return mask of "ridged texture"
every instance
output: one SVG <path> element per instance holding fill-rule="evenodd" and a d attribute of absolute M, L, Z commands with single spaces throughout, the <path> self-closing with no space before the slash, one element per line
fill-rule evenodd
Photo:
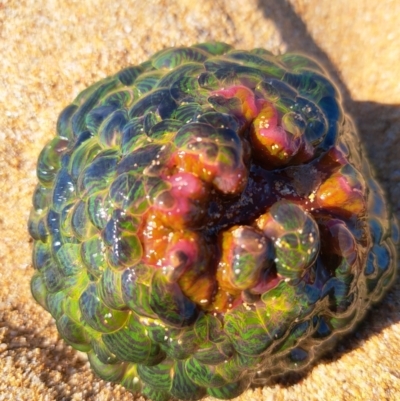
<path fill-rule="evenodd" d="M 264 384 L 271 376 L 304 368 L 361 320 L 371 303 L 379 301 L 395 277 L 395 243 L 399 241 L 396 223 L 387 211 L 381 189 L 371 175 L 352 123 L 343 113 L 338 92 L 317 63 L 301 55 L 274 56 L 266 50 L 238 51 L 223 43 L 206 43 L 190 47 L 162 50 L 140 66 L 130 67 L 85 89 L 60 115 L 57 126 L 57 136 L 47 144 L 40 155 L 37 171 L 39 183 L 34 194 L 29 230 L 34 239 L 32 293 L 36 300 L 55 317 L 58 330 L 67 343 L 88 354 L 92 368 L 102 379 L 120 383 L 132 392 L 141 392 L 155 401 L 165 401 L 171 396 L 185 400 L 197 400 L 208 394 L 225 400 L 241 394 L 251 383 Z"/>

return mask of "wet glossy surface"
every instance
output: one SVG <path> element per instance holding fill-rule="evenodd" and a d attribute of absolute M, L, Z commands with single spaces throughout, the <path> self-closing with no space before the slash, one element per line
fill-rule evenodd
<path fill-rule="evenodd" d="M 350 331 L 372 303 L 380 300 L 395 276 L 394 243 L 398 242 L 397 224 L 387 212 L 382 192 L 370 173 L 351 122 L 342 111 L 337 90 L 314 61 L 298 55 L 273 56 L 265 50 L 237 51 L 224 44 L 202 44 L 195 47 L 163 50 L 141 65 L 126 69 L 86 89 L 59 116 L 56 137 L 43 149 L 38 162 L 38 182 L 28 229 L 35 240 L 33 262 L 36 271 L 32 280 L 32 292 L 36 300 L 53 315 L 62 338 L 77 349 L 87 352 L 94 371 L 105 380 L 115 381 L 154 400 L 166 400 L 172 395 L 181 399 L 198 399 L 207 394 L 220 398 L 233 398 L 245 390 L 251 382 L 262 385 L 270 376 L 305 367 L 342 334 Z"/>

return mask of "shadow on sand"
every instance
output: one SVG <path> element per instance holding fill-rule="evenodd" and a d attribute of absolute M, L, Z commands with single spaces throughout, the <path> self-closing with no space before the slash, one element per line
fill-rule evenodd
<path fill-rule="evenodd" d="M 354 101 L 346 85 L 327 54 L 317 45 L 308 31 L 307 27 L 287 0 L 282 0 L 278 2 L 274 0 L 258 0 L 258 6 L 263 12 L 265 18 L 274 21 L 287 48 L 287 52 L 304 53 L 316 59 L 326 70 L 341 92 L 344 111 L 353 118 L 367 155 L 375 171 L 375 175 L 387 194 L 394 214 L 400 217 L 400 192 L 399 187 L 400 169 L 400 106 L 366 101 Z M 380 303 L 372 308 L 364 319 L 353 333 L 345 336 L 332 351 L 326 353 L 320 362 L 328 363 L 337 360 L 344 354 L 361 346 L 367 339 L 400 320 L 400 274 L 393 287 Z M 287 387 L 297 383 L 307 375 L 313 366 L 300 373 L 291 373 L 272 379 L 270 384 L 279 383 L 282 387 Z"/>

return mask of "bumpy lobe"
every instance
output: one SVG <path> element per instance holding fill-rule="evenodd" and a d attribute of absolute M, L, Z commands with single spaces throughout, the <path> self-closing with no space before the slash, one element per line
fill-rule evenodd
<path fill-rule="evenodd" d="M 395 277 L 395 245 L 399 237 L 396 223 L 387 211 L 381 189 L 371 175 L 350 119 L 343 112 L 337 90 L 317 63 L 303 56 L 290 54 L 275 56 L 265 50 L 238 51 L 223 43 L 205 43 L 188 47 L 165 49 L 138 66 L 129 67 L 83 91 L 59 116 L 56 137 L 45 146 L 39 158 L 37 170 L 38 180 L 28 227 L 34 239 L 32 293 L 38 303 L 51 313 L 65 342 L 86 353 L 93 369 L 102 379 L 119 383 L 132 392 L 140 392 L 155 401 L 168 400 L 171 396 L 184 400 L 198 400 L 207 394 L 225 400 L 239 395 L 251 384 L 266 384 L 273 376 L 305 368 L 360 321 L 371 304 L 380 300 Z"/>

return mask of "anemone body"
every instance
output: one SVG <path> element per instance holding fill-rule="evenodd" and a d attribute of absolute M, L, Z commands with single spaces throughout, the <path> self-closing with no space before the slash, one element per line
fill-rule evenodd
<path fill-rule="evenodd" d="M 353 125 L 341 108 L 339 93 L 318 64 L 304 56 L 290 54 L 275 56 L 263 49 L 240 51 L 220 42 L 163 50 L 142 64 L 125 69 L 87 88 L 59 115 L 56 137 L 45 146 L 38 161 L 38 177 L 28 229 L 34 239 L 32 293 L 36 300 L 55 318 L 58 330 L 68 344 L 87 353 L 93 370 L 103 379 L 120 383 L 132 392 L 140 392 L 155 401 L 164 401 L 172 396 L 184 400 L 197 400 L 208 394 L 225 400 L 241 394 L 250 384 L 265 384 L 272 376 L 304 368 L 358 323 L 372 303 L 379 301 L 393 281 L 395 273 L 395 244 L 398 240 L 397 225 L 386 209 L 383 193 L 372 176 Z"/>

